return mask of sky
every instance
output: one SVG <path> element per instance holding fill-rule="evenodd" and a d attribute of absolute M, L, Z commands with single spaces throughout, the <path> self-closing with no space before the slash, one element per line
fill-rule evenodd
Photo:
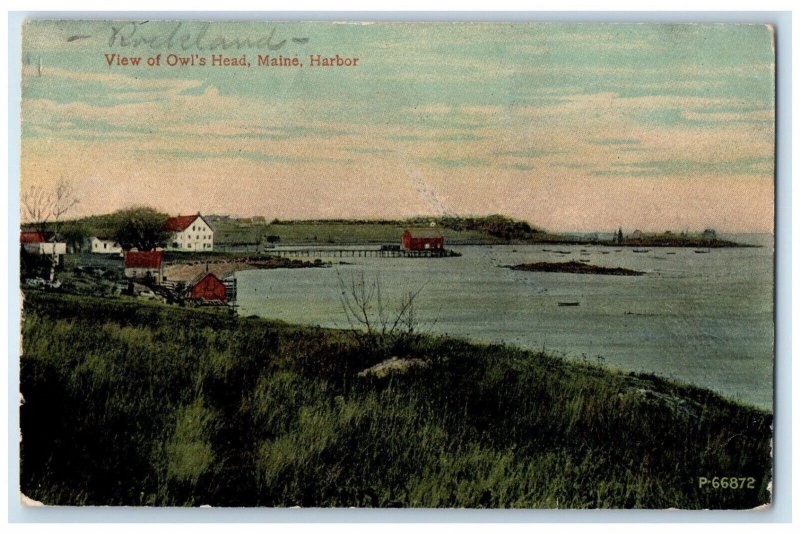
<path fill-rule="evenodd" d="M 666 230 L 695 231 L 710 227 L 722 232 L 769 232 L 773 231 L 774 157 L 774 56 L 772 31 L 764 25 L 383 23 L 370 24 L 32 21 L 23 30 L 21 191 L 35 186 L 51 190 L 62 177 L 72 184 L 80 201 L 69 216 L 100 214 L 131 205 L 149 205 L 172 214 L 202 213 L 289 219 L 348 218 L 505 214 L 553 231 Z M 258 54 L 298 58 L 304 67 L 258 67 Z M 313 67 L 309 56 L 359 58 L 356 67 Z M 214 54 L 249 60 L 250 67 L 210 65 Z M 139 66 L 109 64 L 110 54 L 142 58 Z M 168 66 L 169 54 L 195 58 L 196 66 Z M 148 67 L 147 60 L 159 56 L 159 64 Z"/>

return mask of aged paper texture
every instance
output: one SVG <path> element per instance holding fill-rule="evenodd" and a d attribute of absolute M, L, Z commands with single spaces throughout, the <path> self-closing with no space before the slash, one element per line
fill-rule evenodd
<path fill-rule="evenodd" d="M 28 502 L 58 505 L 309 507 L 750 509 L 770 504 L 772 475 L 775 87 L 773 33 L 769 26 L 740 24 L 452 23 L 315 23 L 32 20 L 23 27 L 20 254 L 23 301 L 21 374 L 21 490 Z"/>

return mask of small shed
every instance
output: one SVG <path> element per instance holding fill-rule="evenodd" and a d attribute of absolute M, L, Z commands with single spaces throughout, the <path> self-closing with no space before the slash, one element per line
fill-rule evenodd
<path fill-rule="evenodd" d="M 403 234 L 402 239 L 402 247 L 406 250 L 444 250 L 444 237 L 436 230 L 431 229 L 417 230 L 412 234 L 410 230 L 406 229 Z"/>
<path fill-rule="evenodd" d="M 163 264 L 163 251 L 140 251 L 132 250 L 125 253 L 125 276 L 134 279 L 151 277 L 156 284 L 160 284 L 164 281 Z"/>
<path fill-rule="evenodd" d="M 226 285 L 214 273 L 208 272 L 197 277 L 188 284 L 188 297 L 205 301 L 214 301 L 227 302 L 227 296 Z"/>

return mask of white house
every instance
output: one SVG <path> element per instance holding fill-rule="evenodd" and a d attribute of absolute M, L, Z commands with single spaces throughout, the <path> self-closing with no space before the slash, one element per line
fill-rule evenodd
<path fill-rule="evenodd" d="M 162 224 L 162 229 L 171 234 L 167 242 L 167 248 L 175 250 L 198 251 L 213 251 L 214 231 L 205 219 L 199 213 L 195 215 L 171 217 Z"/>
<path fill-rule="evenodd" d="M 91 238 L 90 239 L 90 252 L 100 254 L 122 254 L 122 247 L 115 240 L 96 236 Z"/>
<path fill-rule="evenodd" d="M 20 242 L 25 251 L 29 253 L 54 256 L 58 257 L 66 254 L 66 242 L 58 242 L 53 234 L 49 232 L 23 231 L 20 235 Z"/>

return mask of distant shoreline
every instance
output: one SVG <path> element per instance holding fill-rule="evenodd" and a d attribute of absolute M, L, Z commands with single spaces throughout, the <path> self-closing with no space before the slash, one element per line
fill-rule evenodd
<path fill-rule="evenodd" d="M 214 250 L 235 253 L 268 253 L 269 248 L 291 244 L 296 246 L 367 245 L 400 244 L 404 229 L 413 232 L 435 233 L 443 237 L 447 246 L 486 245 L 569 245 L 622 247 L 729 248 L 762 246 L 748 242 L 753 234 L 722 234 L 710 228 L 701 231 L 668 231 L 654 232 L 628 228 L 610 232 L 605 231 L 585 232 L 552 232 L 525 221 L 500 215 L 417 217 L 388 220 L 337 219 L 323 220 L 295 220 L 287 221 L 263 217 L 235 218 L 230 216 L 209 214 L 204 216 L 214 231 Z M 100 235 L 113 235 L 118 224 L 114 214 L 105 214 L 64 221 L 61 230 L 87 238 Z"/>
<path fill-rule="evenodd" d="M 188 281 L 205 272 L 210 272 L 221 278 L 229 277 L 240 271 L 253 270 L 280 269 L 309 268 L 320 268 L 329 267 L 331 264 L 320 261 L 306 261 L 297 259 L 279 258 L 273 256 L 249 257 L 242 257 L 230 256 L 224 253 L 211 257 L 195 259 L 187 254 L 187 258 L 170 258 L 165 265 L 165 276 L 170 280 Z"/>

